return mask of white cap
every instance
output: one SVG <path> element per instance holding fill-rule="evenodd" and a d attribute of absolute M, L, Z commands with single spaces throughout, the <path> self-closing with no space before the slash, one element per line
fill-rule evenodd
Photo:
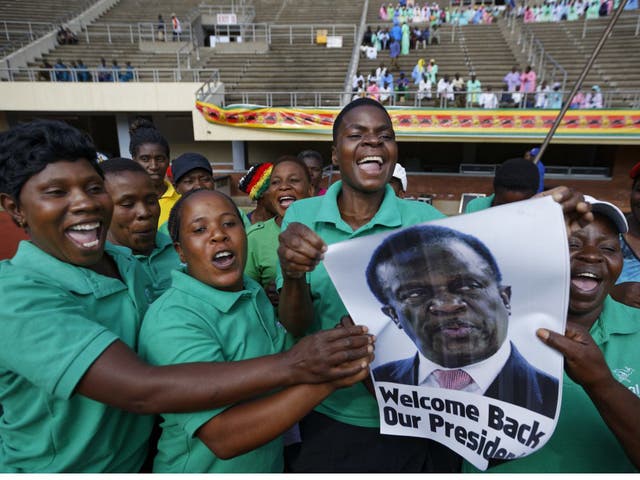
<path fill-rule="evenodd" d="M 591 204 L 592 212 L 604 215 L 612 221 L 620 233 L 626 233 L 628 230 L 628 224 L 624 215 L 618 207 L 611 203 L 598 200 L 588 195 L 584 195 L 585 201 Z"/>
<path fill-rule="evenodd" d="M 400 164 L 396 163 L 392 177 L 397 179 L 400 180 L 402 186 L 402 190 L 406 192 L 407 186 L 407 176 L 405 168 Z"/>

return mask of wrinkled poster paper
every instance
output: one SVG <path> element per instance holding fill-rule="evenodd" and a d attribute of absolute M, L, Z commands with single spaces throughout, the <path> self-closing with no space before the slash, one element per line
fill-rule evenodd
<path fill-rule="evenodd" d="M 376 338 L 376 358 L 371 367 L 380 414 L 381 432 L 387 434 L 430 438 L 448 446 L 478 468 L 486 469 L 492 459 L 511 459 L 527 455 L 541 448 L 552 435 L 559 413 L 563 369 L 562 356 L 542 343 L 534 334 L 541 327 L 564 333 L 569 295 L 569 259 L 564 221 L 560 207 L 548 197 L 491 208 L 475 213 L 438 220 L 422 225 L 438 225 L 475 237 L 486 246 L 494 258 L 502 277 L 501 286 L 510 286 L 507 331 L 500 356 L 491 367 L 492 357 L 471 366 L 486 373 L 471 375 L 485 378 L 469 391 L 455 390 L 434 385 L 425 386 L 420 365 L 428 363 L 404 329 L 400 329 L 383 304 L 370 289 L 365 273 L 374 251 L 387 237 L 401 230 L 368 236 L 329 246 L 324 264 L 355 324 L 367 325 Z M 403 300 L 405 304 L 415 302 L 409 309 L 421 323 L 426 307 L 423 269 L 428 274 L 430 269 L 417 266 L 406 282 L 413 282 Z M 416 243 L 406 246 L 389 241 L 396 256 L 415 248 Z M 462 330 L 455 326 L 453 338 L 463 337 L 474 328 L 464 324 Z M 458 287 L 454 280 L 444 290 L 473 290 L 475 285 Z M 515 373 L 506 374 L 516 355 L 518 359 Z M 465 278 L 464 272 L 444 272 L 452 278 Z M 496 314 L 488 316 L 487 325 L 500 316 Z M 381 284 L 390 278 L 386 269 Z M 459 314 L 448 312 L 448 319 Z M 407 287 L 395 285 L 402 290 Z"/>

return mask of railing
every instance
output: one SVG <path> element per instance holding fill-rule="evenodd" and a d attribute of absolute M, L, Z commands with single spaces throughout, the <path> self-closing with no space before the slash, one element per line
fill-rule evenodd
<path fill-rule="evenodd" d="M 611 35 L 618 34 L 630 34 L 636 37 L 640 35 L 640 14 L 638 14 L 635 24 L 630 22 L 624 23 L 622 19 L 620 19 L 611 33 Z M 588 31 L 600 31 L 606 28 L 607 24 L 601 21 L 599 22 L 595 22 L 596 19 L 588 19 L 585 14 L 583 22 L 582 39 L 586 37 Z"/>
<path fill-rule="evenodd" d="M 270 39 L 269 34 L 269 25 L 265 23 L 246 23 L 248 24 L 228 25 L 216 25 L 213 30 L 214 34 L 218 36 L 226 37 L 235 39 L 237 41 L 240 37 L 242 42 L 264 42 L 269 43 Z"/>
<path fill-rule="evenodd" d="M 110 44 L 124 42 L 135 44 L 142 41 L 155 42 L 169 42 L 174 41 L 174 37 L 166 28 L 162 36 L 158 35 L 157 23 L 145 22 L 139 23 L 99 23 L 81 26 L 83 31 L 78 35 L 85 43 L 89 44 L 93 42 L 105 41 Z M 193 40 L 193 34 L 190 24 L 184 25 L 183 32 L 175 40 L 184 41 L 191 43 Z"/>
<path fill-rule="evenodd" d="M 0 68 L 0 79 L 19 82 L 24 81 L 45 81 L 55 83 L 67 83 L 71 82 L 86 83 L 118 83 L 141 82 L 194 82 L 198 83 L 215 76 L 219 79 L 218 69 L 204 68 L 134 68 L 130 70 L 123 68 L 116 70 L 109 68 L 92 67 L 85 70 L 72 69 L 38 68 Z M 126 75 L 130 72 L 130 78 Z"/>
<path fill-rule="evenodd" d="M 430 92 L 421 92 L 413 89 L 402 92 L 396 91 L 389 94 L 387 99 L 385 94 L 376 94 L 377 99 L 381 99 L 384 106 L 392 106 L 427 108 L 482 108 L 478 103 L 483 93 L 491 93 L 495 95 L 496 108 L 559 110 L 561 103 L 568 101 L 569 91 L 556 91 L 521 94 L 520 98 L 514 101 L 511 93 L 504 90 L 487 91 L 483 90 L 471 94 L 465 91 L 452 93 L 451 97 L 437 95 L 435 89 Z M 245 104 L 269 107 L 339 107 L 345 104 L 344 98 L 350 100 L 362 96 L 374 96 L 365 94 L 358 94 L 351 91 L 239 91 L 225 92 L 221 103 L 223 107 L 236 104 Z M 636 109 L 640 108 L 640 90 L 626 90 L 622 91 L 602 91 L 603 108 L 613 108 Z M 545 106 L 535 107 L 538 101 Z"/>
<path fill-rule="evenodd" d="M 210 76 L 196 92 L 196 99 L 200 101 L 205 101 L 214 94 L 217 90 L 220 84 L 220 79 L 219 70 L 215 69 Z"/>
<path fill-rule="evenodd" d="M 0 24 L 0 39 L 2 44 L 0 47 L 0 58 L 27 45 L 37 39 L 53 31 L 57 30 L 56 24 L 45 22 L 29 22 L 7 21 L 2 21 Z"/>
<path fill-rule="evenodd" d="M 0 35 L 8 41 L 16 40 L 23 41 L 26 39 L 32 41 L 41 36 L 54 30 L 57 30 L 57 26 L 53 23 L 45 22 L 28 22 L 6 21 L 1 21 L 0 26 L 1 30 Z"/>
<path fill-rule="evenodd" d="M 328 35 L 337 36 L 350 37 L 354 43 L 357 43 L 357 26 L 354 24 L 295 24 L 289 25 L 269 24 L 269 43 L 273 43 L 275 39 L 283 41 L 290 44 L 297 43 L 303 43 L 314 44 L 316 41 L 316 35 L 319 30 L 326 30 Z"/>

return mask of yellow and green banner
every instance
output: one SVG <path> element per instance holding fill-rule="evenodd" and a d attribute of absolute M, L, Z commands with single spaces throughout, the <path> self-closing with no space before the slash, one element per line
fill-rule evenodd
<path fill-rule="evenodd" d="M 436 109 L 387 107 L 398 136 L 446 136 L 535 137 L 544 136 L 555 121 L 558 111 L 552 110 L 505 109 L 492 110 L 476 109 Z M 227 126 L 295 132 L 331 134 L 333 121 L 340 110 L 336 108 L 265 107 L 250 105 L 234 105 L 226 108 L 198 101 L 196 107 L 208 122 Z M 568 138 L 593 137 L 635 139 L 640 140 L 640 110 L 568 110 L 555 136 Z"/>

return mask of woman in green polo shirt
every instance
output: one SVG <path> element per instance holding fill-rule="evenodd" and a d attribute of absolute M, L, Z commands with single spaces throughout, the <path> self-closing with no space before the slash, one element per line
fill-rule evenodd
<path fill-rule="evenodd" d="M 570 297 L 565 335 L 543 329 L 536 332 L 543 341 L 564 355 L 565 361 L 561 410 L 554 433 L 541 449 L 526 457 L 489 466 L 488 473 L 612 473 L 637 472 L 640 468 L 640 328 L 640 310 L 615 301 L 609 294 L 622 269 L 623 257 L 618 237 L 629 229 L 622 212 L 612 204 L 587 197 L 596 219 L 583 229 L 573 232 L 569 238 L 571 273 Z M 464 471 L 476 471 L 473 467 L 465 462 Z"/>
<path fill-rule="evenodd" d="M 171 284 L 171 271 L 180 266 L 180 261 L 169 236 L 159 231 L 157 226 L 160 213 L 157 193 L 149 176 L 141 165 L 131 160 L 124 158 L 112 158 L 101 163 L 100 167 L 105 174 L 105 186 L 112 199 L 114 206 L 112 219 L 107 238 L 113 244 L 130 249 L 134 256 L 140 263 L 153 282 L 153 300 L 160 296 Z"/>
<path fill-rule="evenodd" d="M 300 337 L 333 327 L 347 311 L 321 261 L 328 244 L 391 230 L 444 217 L 439 211 L 427 204 L 398 198 L 388 183 L 399 155 L 392 121 L 384 107 L 373 99 L 360 98 L 345 106 L 333 122 L 332 162 L 340 168 L 341 180 L 331 185 L 324 196 L 297 201 L 286 210 L 278 252 L 282 275 L 277 281 L 280 287 L 279 320 L 293 335 Z M 424 439 L 383 435 L 379 434 L 379 416 L 376 401 L 363 383 L 335 392 L 299 423 L 302 441 L 298 449 L 291 448 L 290 467 L 293 472 L 449 472 L 458 470 L 460 465 L 458 457 L 439 444 Z M 591 219 L 581 195 L 561 187 L 548 193 L 561 203 L 571 224 Z"/>
<path fill-rule="evenodd" d="M 96 160 L 96 149 L 86 135 L 61 122 L 40 120 L 20 125 L 0 134 L 0 205 L 29 236 L 12 259 L 0 263 L 0 305 L 2 328 L 0 339 L 0 472 L 138 472 L 145 458 L 152 419 L 149 413 L 197 411 L 215 408 L 291 385 L 331 381 L 363 372 L 362 364 L 345 364 L 345 359 L 369 358 L 370 338 L 359 328 L 336 329 L 327 336 L 317 337 L 282 354 L 234 363 L 197 363 L 160 367 L 151 366 L 137 357 L 138 330 L 148 306 L 150 281 L 135 259 L 105 242 L 114 207 Z"/>
<path fill-rule="evenodd" d="M 278 325 L 266 294 L 259 284 L 244 274 L 247 252 L 247 238 L 237 206 L 224 193 L 208 190 L 195 190 L 185 195 L 176 203 L 169 220 L 169 230 L 185 269 L 173 272 L 172 285 L 150 308 L 145 317 L 140 335 L 140 353 L 154 365 L 192 362 L 233 362 L 281 353 L 285 344 L 285 331 Z M 337 388 L 351 385 L 366 378 L 368 372 L 364 369 L 355 375 L 341 381 L 314 385 L 298 385 L 236 405 L 229 404 L 215 409 L 194 413 L 163 413 L 162 431 L 154 464 L 154 472 L 172 473 L 195 472 L 221 473 L 248 472 L 283 472 L 283 447 L 280 435 Z"/>
<path fill-rule="evenodd" d="M 245 273 L 261 284 L 267 293 L 274 306 L 277 306 L 278 296 L 275 285 L 278 261 L 277 251 L 278 245 L 278 237 L 284 215 L 288 207 L 295 201 L 312 196 L 313 187 L 311 183 L 309 170 L 304 162 L 293 156 L 284 156 L 274 162 L 271 174 L 269 187 L 264 195 L 271 204 L 276 216 L 266 221 L 254 224 L 247 230 L 248 244 L 248 257 Z"/>

